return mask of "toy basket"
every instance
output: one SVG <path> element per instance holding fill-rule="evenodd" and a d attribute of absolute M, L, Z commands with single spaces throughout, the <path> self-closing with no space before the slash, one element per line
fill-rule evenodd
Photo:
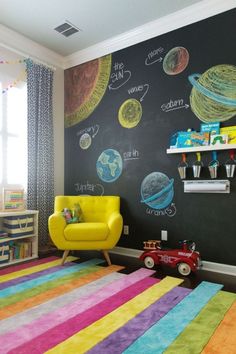
<path fill-rule="evenodd" d="M 3 219 L 3 223 L 4 231 L 8 232 L 8 237 L 18 237 L 28 235 L 32 235 L 34 230 L 34 227 L 33 216 L 22 215 L 20 216 L 12 216 L 6 217 Z"/>

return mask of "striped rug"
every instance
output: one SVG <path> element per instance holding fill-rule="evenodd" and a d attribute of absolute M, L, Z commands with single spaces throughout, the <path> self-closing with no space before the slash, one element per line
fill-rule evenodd
<path fill-rule="evenodd" d="M 104 267 L 104 260 L 94 259 L 83 262 L 74 257 L 68 257 L 65 266 L 60 265 L 61 260 L 56 257 L 50 257 L 11 267 L 0 270 L 0 354 L 18 354 L 63 353 L 67 354 L 88 353 L 92 354 L 139 353 L 208 354 L 213 353 L 236 354 L 236 294 L 222 291 L 222 284 L 203 282 L 192 291 L 181 286 L 182 280 L 174 277 L 166 277 L 161 280 L 153 277 L 154 271 L 142 268 L 129 274 L 122 273 L 123 267 L 115 265 Z"/>

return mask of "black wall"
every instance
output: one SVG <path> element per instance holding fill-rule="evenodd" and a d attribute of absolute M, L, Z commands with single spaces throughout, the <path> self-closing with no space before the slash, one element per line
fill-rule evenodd
<path fill-rule="evenodd" d="M 176 246 L 179 239 L 191 239 L 195 241 L 203 259 L 209 261 L 236 265 L 235 251 L 236 247 L 236 185 L 235 178 L 231 180 L 231 194 L 192 194 L 183 192 L 183 183 L 179 178 L 177 167 L 181 159 L 181 155 L 167 155 L 165 149 L 169 148 L 171 135 L 177 131 L 191 128 L 199 132 L 202 121 L 192 112 L 190 104 L 190 95 L 192 86 L 187 77 L 194 73 L 203 73 L 210 68 L 220 64 L 236 65 L 235 34 L 236 11 L 232 10 L 227 12 L 113 53 L 109 83 L 99 103 L 86 119 L 65 129 L 65 194 L 121 195 L 121 209 L 125 224 L 129 225 L 129 235 L 120 237 L 119 246 L 139 249 L 143 248 L 143 240 L 152 239 L 159 239 L 161 230 L 168 230 L 168 246 Z M 144 178 L 155 171 L 165 175 L 169 182 L 174 179 L 173 189 L 174 195 L 169 204 L 161 209 L 155 209 L 141 202 L 141 185 Z M 122 174 L 114 182 L 105 182 L 99 178 L 96 167 L 98 158 L 105 149 L 115 149 L 120 155 L 123 162 Z M 163 69 L 163 61 L 168 52 L 174 47 L 185 47 L 190 55 L 187 67 L 177 75 L 168 75 Z M 139 100 L 142 110 L 141 121 L 134 127 L 129 129 L 122 126 L 118 119 L 119 109 L 124 102 L 132 98 Z M 218 152 L 218 158 L 220 165 L 218 179 L 226 179 L 223 163 L 229 158 L 229 152 Z M 210 179 L 207 167 L 212 158 L 211 153 L 207 152 L 201 154 L 204 167 L 201 179 Z M 86 150 L 80 147 L 80 137 L 87 132 L 91 138 L 91 144 Z M 236 112 L 234 117 L 222 123 L 221 126 L 236 125 Z M 188 165 L 196 160 L 196 154 L 187 154 Z M 66 98 L 70 96 L 68 85 L 65 89 Z M 193 180 L 191 170 L 187 177 Z M 167 108 L 176 108 L 166 112 Z M 236 87 L 233 87 L 234 92 L 236 95 Z"/>

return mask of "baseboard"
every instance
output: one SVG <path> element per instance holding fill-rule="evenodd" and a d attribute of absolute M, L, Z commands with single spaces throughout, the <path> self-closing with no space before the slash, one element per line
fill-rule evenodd
<path fill-rule="evenodd" d="M 236 276 L 236 266 L 211 262 L 207 261 L 202 261 L 202 270 L 207 271 Z M 134 249 L 121 247 L 115 247 L 109 252 L 111 253 L 130 257 L 139 258 L 139 257 L 143 251 L 141 250 Z"/>

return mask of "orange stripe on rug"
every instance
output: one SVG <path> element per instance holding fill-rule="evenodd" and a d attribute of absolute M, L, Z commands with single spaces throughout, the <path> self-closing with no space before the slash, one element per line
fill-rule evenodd
<path fill-rule="evenodd" d="M 224 353 L 231 354 L 236 354 L 236 300 L 226 314 L 222 321 L 205 347 L 201 354 L 220 354 Z"/>
<path fill-rule="evenodd" d="M 26 310 L 58 296 L 66 293 L 78 287 L 82 286 L 98 279 L 108 274 L 122 270 L 125 267 L 113 265 L 105 268 L 102 268 L 97 271 L 74 280 L 65 284 L 49 290 L 30 298 L 23 300 L 11 305 L 7 306 L 0 310 L 0 320 L 7 318 L 16 314 L 22 311 L 22 309 Z"/>

